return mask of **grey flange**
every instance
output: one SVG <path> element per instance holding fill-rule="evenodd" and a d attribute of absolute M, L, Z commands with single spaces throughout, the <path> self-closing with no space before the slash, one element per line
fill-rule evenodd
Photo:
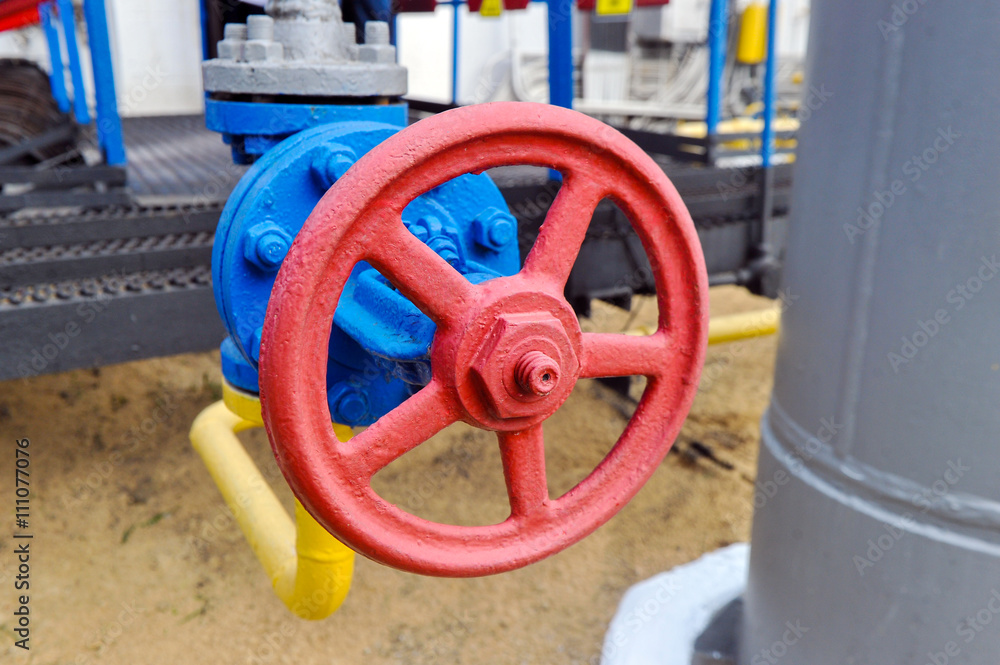
<path fill-rule="evenodd" d="M 407 70 L 396 63 L 396 48 L 389 43 L 389 28 L 386 22 L 369 21 L 365 27 L 365 44 L 356 44 L 354 24 L 343 24 L 338 3 L 327 0 L 292 0 L 269 3 L 268 14 L 251 16 L 246 25 L 232 24 L 226 26 L 225 37 L 218 45 L 218 58 L 203 63 L 204 87 L 210 93 L 285 95 L 328 97 L 393 97 L 407 93 Z"/>

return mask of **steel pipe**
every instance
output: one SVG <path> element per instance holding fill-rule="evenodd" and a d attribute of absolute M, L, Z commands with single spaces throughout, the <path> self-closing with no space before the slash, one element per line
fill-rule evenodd
<path fill-rule="evenodd" d="M 1000 209 L 1000 127 L 997 123 L 1000 4 L 987 0 L 956 3 L 816 0 L 812 7 L 808 85 L 830 94 L 801 128 L 783 280 L 787 292 L 796 296 L 783 313 L 772 403 L 763 420 L 750 565 L 739 663 L 750 665 L 783 657 L 785 663 L 910 665 L 994 662 L 1000 650 L 1000 630 L 982 630 L 983 620 L 995 619 L 1000 580 L 1000 448 L 996 442 L 1000 426 L 1000 289 L 996 211 Z"/>

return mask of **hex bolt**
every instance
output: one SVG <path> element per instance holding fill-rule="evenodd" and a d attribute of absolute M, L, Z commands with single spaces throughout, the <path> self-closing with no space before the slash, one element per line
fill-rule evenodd
<path fill-rule="evenodd" d="M 318 151 L 311 164 L 311 169 L 314 176 L 323 188 L 329 188 L 347 172 L 357 159 L 354 152 L 343 146 L 326 146 Z"/>
<path fill-rule="evenodd" d="M 514 372 L 515 379 L 519 387 L 527 393 L 541 397 L 549 394 L 555 389 L 559 376 L 559 368 L 558 363 L 542 352 L 536 351 L 527 352 L 518 360 Z"/>
<path fill-rule="evenodd" d="M 457 269 L 461 262 L 457 247 L 453 241 L 444 235 L 431 238 L 427 244 L 435 252 L 451 265 Z"/>
<path fill-rule="evenodd" d="M 367 21 L 365 24 L 365 45 L 388 45 L 390 42 L 389 23 L 381 21 Z"/>
<path fill-rule="evenodd" d="M 428 230 L 423 226 L 417 223 L 407 223 L 404 221 L 409 231 L 420 241 L 426 243 L 428 236 Z"/>
<path fill-rule="evenodd" d="M 356 28 L 354 23 L 344 23 L 341 28 L 342 33 L 340 37 L 343 42 L 348 45 L 356 45 L 356 41 L 357 37 Z"/>
<path fill-rule="evenodd" d="M 370 416 L 370 405 L 367 396 L 364 392 L 344 381 L 340 381 L 328 390 L 328 403 L 333 420 L 340 424 L 355 426 L 362 423 Z"/>
<path fill-rule="evenodd" d="M 232 23 L 227 23 L 224 28 L 224 39 L 232 41 L 246 41 L 248 34 L 248 28 L 246 24 Z"/>
<path fill-rule="evenodd" d="M 266 221 L 253 226 L 246 234 L 244 245 L 244 255 L 247 260 L 259 268 L 266 271 L 271 272 L 278 269 L 290 249 L 292 242 L 291 236 L 275 223 L 270 221 Z"/>
<path fill-rule="evenodd" d="M 246 27 L 248 40 L 273 41 L 274 37 L 274 21 L 270 16 L 264 15 L 252 15 L 248 17 Z"/>
<path fill-rule="evenodd" d="M 284 45 L 278 42 L 262 40 L 249 40 L 244 45 L 245 60 L 249 62 L 281 62 L 284 58 Z"/>
<path fill-rule="evenodd" d="M 218 42 L 217 47 L 217 54 L 219 59 L 240 61 L 244 60 L 245 49 L 245 45 L 247 34 L 247 28 L 245 24 L 239 24 L 231 23 L 225 25 L 224 35 L 224 39 Z"/>
<path fill-rule="evenodd" d="M 484 248 L 495 252 L 499 252 L 516 238 L 517 232 L 517 226 L 516 219 L 510 214 L 494 207 L 489 207 L 473 221 L 473 233 L 475 242 Z"/>

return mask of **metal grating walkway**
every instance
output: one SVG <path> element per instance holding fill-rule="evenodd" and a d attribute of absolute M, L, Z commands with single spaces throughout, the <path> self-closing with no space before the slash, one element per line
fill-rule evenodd
<path fill-rule="evenodd" d="M 226 200 L 247 167 L 232 164 L 230 148 L 224 144 L 220 135 L 207 129 L 204 116 L 188 116 L 127 118 L 122 121 L 128 161 L 128 190 L 137 197 L 162 196 L 194 199 L 199 204 Z"/>

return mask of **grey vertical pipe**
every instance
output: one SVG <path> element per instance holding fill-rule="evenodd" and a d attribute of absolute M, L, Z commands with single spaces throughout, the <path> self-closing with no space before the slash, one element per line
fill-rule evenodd
<path fill-rule="evenodd" d="M 1000 190 L 1000 4 L 992 0 L 814 0 L 808 72 L 810 117 L 801 130 L 784 277 L 786 302 L 772 401 L 763 421 L 749 581 L 742 627 L 739 663 L 926 665 L 995 663 L 1000 646 Z"/>

